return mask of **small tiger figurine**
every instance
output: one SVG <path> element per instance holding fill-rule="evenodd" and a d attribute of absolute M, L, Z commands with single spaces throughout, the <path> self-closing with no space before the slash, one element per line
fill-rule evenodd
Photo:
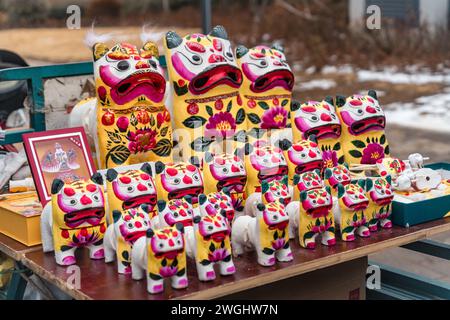
<path fill-rule="evenodd" d="M 390 216 L 392 212 L 392 203 L 394 196 L 391 183 L 392 181 L 390 174 L 383 177 L 375 177 L 366 179 L 366 195 L 369 200 L 369 205 L 366 210 L 369 216 L 369 230 L 373 232 L 378 230 L 378 223 L 382 229 L 387 229 L 392 228 L 392 223 L 390 219 Z"/>
<path fill-rule="evenodd" d="M 232 202 L 231 196 L 229 192 L 228 193 L 228 188 L 223 188 L 221 192 L 213 192 L 206 195 L 206 201 L 201 205 L 201 209 L 209 215 L 214 215 L 218 212 L 224 211 L 227 219 L 231 227 L 235 216 L 235 211 Z"/>
<path fill-rule="evenodd" d="M 340 165 L 330 168 L 325 168 L 324 175 L 325 180 L 325 184 L 331 187 L 331 191 L 333 196 L 337 196 L 337 188 L 338 184 L 346 185 L 350 183 L 351 181 L 351 177 L 349 169 L 347 164 L 343 164 L 345 165 Z"/>
<path fill-rule="evenodd" d="M 296 186 L 299 192 L 324 187 L 324 183 L 321 177 L 321 174 L 319 169 L 314 169 L 316 170 L 309 171 L 299 174 L 295 174 L 293 180 L 294 185 Z"/>
<path fill-rule="evenodd" d="M 106 231 L 105 204 L 103 185 L 103 179 L 100 173 L 94 173 L 89 180 L 77 180 L 66 183 L 58 178 L 54 180 L 51 187 L 52 199 L 45 207 L 41 216 L 41 234 L 44 252 L 55 252 L 56 263 L 64 266 L 71 265 L 76 263 L 75 250 L 80 247 L 88 247 L 90 252 L 90 259 L 103 259 L 104 255 L 103 238 Z"/>
<path fill-rule="evenodd" d="M 107 184 L 106 182 L 109 210 L 110 214 L 108 218 L 110 222 L 113 221 L 111 213 L 115 210 L 121 211 L 133 208 L 139 208 L 140 205 L 144 204 L 148 204 L 150 219 L 153 219 L 157 214 L 156 210 L 157 194 L 155 184 L 152 177 L 152 170 L 150 164 L 144 163 L 140 169 L 136 170 L 132 169 L 121 172 L 119 172 L 112 168 L 107 170 L 106 176 Z"/>
<path fill-rule="evenodd" d="M 270 47 L 264 45 L 260 45 L 249 49 L 240 44 L 236 49 L 237 62 L 241 69 L 243 74 L 243 82 L 240 91 L 243 97 L 243 104 L 246 112 L 247 122 L 247 130 L 253 129 L 280 130 L 284 129 L 291 131 L 291 124 L 289 114 L 294 83 L 294 76 L 289 65 L 286 60 L 283 47 L 277 44 Z"/>
<path fill-rule="evenodd" d="M 182 289 L 188 286 L 185 244 L 184 233 L 184 229 L 182 223 L 178 223 L 171 227 L 166 227 L 158 229 L 149 228 L 146 233 L 146 237 L 139 238 L 135 243 L 132 249 L 132 278 L 135 280 L 141 280 L 146 274 L 147 282 L 147 289 L 149 293 L 156 294 L 164 291 L 164 278 L 170 278 L 172 288 L 177 289 Z"/>
<path fill-rule="evenodd" d="M 339 202 L 338 210 L 334 212 L 335 218 L 339 225 L 341 232 L 342 241 L 355 241 L 355 233 L 361 237 L 370 237 L 370 231 L 368 227 L 369 223 L 368 219 L 366 217 L 366 210 L 369 204 L 369 201 L 365 194 L 365 179 L 360 179 L 358 180 L 353 180 L 347 185 L 338 184 L 337 188 L 338 192 L 338 204 Z"/>
<path fill-rule="evenodd" d="M 113 223 L 109 225 L 106 231 L 104 239 L 105 257 L 105 262 L 108 263 L 114 261 L 117 256 L 118 274 L 131 274 L 131 251 L 134 244 L 138 239 L 145 236 L 147 231 L 151 226 L 151 222 L 148 214 L 149 206 L 143 203 L 141 207 L 128 209 L 122 211 L 116 210 L 113 211 Z"/>
<path fill-rule="evenodd" d="M 288 262 L 293 260 L 293 256 L 289 244 L 289 236 L 288 232 L 289 224 L 289 218 L 285 210 L 285 206 L 280 202 L 277 201 L 266 204 L 261 203 L 257 204 L 257 212 L 255 218 L 247 215 L 238 217 L 235 221 L 232 234 L 232 240 L 233 252 L 235 256 L 243 255 L 244 251 L 256 250 L 258 263 L 263 266 L 273 266 L 277 261 L 284 262 Z"/>
<path fill-rule="evenodd" d="M 384 113 L 378 102 L 377 95 L 374 90 L 370 90 L 367 95 L 360 95 L 356 94 L 346 98 L 341 96 L 336 96 L 336 109 L 342 125 L 342 143 L 344 152 L 345 162 L 352 164 L 375 164 L 377 160 L 390 156 L 389 147 L 384 130 L 386 121 Z"/>
<path fill-rule="evenodd" d="M 282 203 L 286 206 L 291 202 L 292 194 L 292 188 L 288 184 L 288 176 L 286 175 L 280 180 L 274 180 L 276 179 L 270 181 L 264 180 L 261 181 L 261 192 L 255 192 L 247 199 L 244 212 L 245 214 L 253 217 L 256 216 L 257 210 L 257 204 L 262 203 L 266 204 L 277 201 Z"/>
<path fill-rule="evenodd" d="M 187 162 L 169 163 L 164 164 L 163 162 L 159 161 L 155 163 L 155 167 L 157 175 L 158 197 L 160 199 L 167 200 L 178 199 L 189 195 L 194 206 L 198 203 L 198 195 L 204 192 L 203 178 L 198 167 L 193 164 Z"/>
<path fill-rule="evenodd" d="M 294 136 L 294 141 L 307 139 L 313 134 L 317 140 L 317 144 L 322 152 L 325 167 L 331 167 L 344 163 L 344 155 L 341 144 L 341 123 L 334 106 L 333 98 L 328 96 L 322 101 L 309 101 L 301 105 L 291 104 L 295 110 L 291 109 L 293 116 L 293 125 L 298 130 L 293 130 Z"/>
<path fill-rule="evenodd" d="M 245 153 L 248 155 L 245 157 L 247 176 L 247 192 L 248 196 L 255 192 L 261 192 L 261 181 L 265 180 L 269 182 L 273 180 L 282 180 L 288 173 L 288 168 L 286 160 L 281 149 L 269 143 L 269 141 L 265 139 L 260 139 L 250 144 L 251 143 L 246 144 L 246 148 Z"/>
<path fill-rule="evenodd" d="M 205 154 L 205 160 L 203 163 L 203 175 L 205 187 L 205 193 L 209 193 L 217 191 L 222 191 L 222 189 L 226 188 L 232 199 L 234 208 L 237 211 L 242 211 L 247 196 L 245 191 L 247 180 L 247 176 L 244 162 L 239 156 L 228 153 L 221 153 L 215 154 L 208 151 Z"/>
<path fill-rule="evenodd" d="M 223 276 L 235 273 L 235 268 L 232 257 L 230 238 L 231 229 L 227 220 L 225 210 L 220 210 L 214 213 L 210 212 L 206 212 L 204 204 L 208 201 L 206 195 L 202 194 L 199 196 L 200 210 L 200 215 L 194 216 L 194 236 L 188 238 L 190 248 L 193 249 L 189 256 L 194 259 L 196 264 L 198 277 L 200 281 L 210 281 L 215 279 L 216 275 L 213 266 L 217 263 L 220 267 L 220 274 Z"/>
<path fill-rule="evenodd" d="M 180 222 L 185 228 L 185 234 L 188 227 L 193 227 L 194 210 L 192 206 L 191 196 L 186 196 L 179 199 L 174 199 L 166 201 L 164 200 L 158 200 L 158 209 L 159 219 L 158 221 L 154 221 L 153 225 L 161 227 L 172 226 Z"/>
<path fill-rule="evenodd" d="M 333 201 L 329 187 L 324 187 L 305 190 L 300 192 L 300 202 L 298 211 L 289 211 L 290 217 L 290 225 L 292 225 L 290 232 L 290 236 L 295 237 L 295 229 L 298 228 L 299 241 L 300 245 L 305 248 L 312 249 L 316 248 L 316 238 L 321 234 L 321 244 L 328 246 L 332 246 L 336 244 L 334 219 L 332 212 Z"/>

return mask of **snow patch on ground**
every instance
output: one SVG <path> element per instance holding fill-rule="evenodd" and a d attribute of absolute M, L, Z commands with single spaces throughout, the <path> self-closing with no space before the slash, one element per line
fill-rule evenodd
<path fill-rule="evenodd" d="M 398 84 L 415 84 L 438 83 L 450 83 L 450 74 L 436 74 L 428 72 L 418 72 L 412 73 L 396 72 L 392 70 L 386 69 L 382 71 L 362 70 L 358 70 L 357 75 L 358 81 L 362 82 L 371 81 L 380 81 Z"/>
<path fill-rule="evenodd" d="M 445 92 L 434 95 L 421 97 L 410 103 L 405 103 L 399 102 L 386 105 L 384 107 L 387 123 L 393 123 L 399 125 L 441 132 L 450 133 L 450 88 L 446 88 Z"/>
<path fill-rule="evenodd" d="M 326 90 L 332 88 L 336 86 L 336 82 L 334 80 L 330 79 L 314 79 L 316 80 L 312 80 L 300 83 L 296 85 L 296 89 L 298 90 L 302 90 L 321 89 Z"/>

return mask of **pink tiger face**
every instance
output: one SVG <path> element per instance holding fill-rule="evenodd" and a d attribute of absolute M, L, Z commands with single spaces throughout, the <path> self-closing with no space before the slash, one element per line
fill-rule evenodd
<path fill-rule="evenodd" d="M 285 206 L 286 205 L 291 201 L 291 199 L 287 183 L 286 183 L 285 179 L 282 180 L 273 180 L 269 182 L 268 183 L 267 190 L 265 190 L 265 187 L 262 187 L 262 192 L 265 202 L 265 203 L 278 202 L 282 199 Z"/>
<path fill-rule="evenodd" d="M 339 198 L 348 210 L 353 211 L 358 211 L 366 209 L 369 203 L 369 201 L 365 194 L 364 189 L 357 184 L 353 183 L 350 183 L 345 186 L 344 185 L 345 191 L 343 194 L 338 194 Z"/>
<path fill-rule="evenodd" d="M 150 237 L 150 247 L 153 253 L 157 256 L 166 258 L 172 260 L 178 255 L 182 253 L 185 245 L 184 240 L 183 233 L 178 230 L 174 227 L 168 227 L 157 230 L 153 230 L 154 234 Z"/>
<path fill-rule="evenodd" d="M 295 173 L 298 174 L 318 169 L 318 170 L 322 170 L 323 164 L 322 153 L 317 143 L 313 142 L 309 140 L 302 140 L 295 143 L 289 148 L 287 153 L 289 161 L 295 165 Z"/>
<path fill-rule="evenodd" d="M 200 95 L 212 90 L 219 86 L 227 86 L 233 88 L 239 88 L 242 82 L 242 74 L 240 70 L 237 66 L 235 58 L 231 48 L 231 44 L 223 27 L 215 27 L 210 35 L 196 34 L 188 35 L 182 38 L 174 32 L 167 33 L 166 38 L 166 42 L 169 49 L 167 54 L 170 58 L 174 69 L 179 76 L 186 82 L 188 82 L 188 88 L 191 93 L 196 95 Z"/>
<path fill-rule="evenodd" d="M 226 214 L 228 221 L 233 221 L 234 217 L 234 208 L 232 203 L 232 199 L 226 194 L 222 192 L 213 192 L 207 195 L 207 201 L 202 205 L 204 209 L 208 215 L 213 215 L 220 214 L 223 209 Z"/>
<path fill-rule="evenodd" d="M 103 222 L 105 213 L 104 206 L 104 196 L 102 187 L 88 180 L 88 181 L 79 180 L 68 184 L 67 183 L 58 191 L 57 198 L 58 209 L 61 211 L 56 214 L 63 214 L 63 223 L 70 229 L 83 227 L 96 226 Z"/>
<path fill-rule="evenodd" d="M 306 103 L 301 105 L 299 109 L 295 112 L 294 119 L 295 126 L 302 132 L 304 139 L 307 139 L 310 135 L 314 134 L 318 140 L 332 138 L 339 138 L 341 134 L 341 125 L 333 105 L 325 101 L 320 102 L 316 101 L 309 101 Z"/>
<path fill-rule="evenodd" d="M 322 179 L 315 169 L 314 171 L 308 171 L 300 174 L 298 180 L 297 187 L 300 192 L 324 187 L 324 184 Z"/>
<path fill-rule="evenodd" d="M 198 195 L 203 192 L 203 180 L 199 169 L 194 165 L 186 163 L 168 163 L 161 174 L 161 183 L 163 187 L 168 193 L 168 200 L 183 198 L 185 196 L 192 196 L 192 203 L 195 204 L 198 202 Z"/>
<path fill-rule="evenodd" d="M 394 197 L 391 184 L 384 178 L 382 177 L 378 177 L 373 180 L 373 184 L 371 188 L 368 190 L 369 192 L 370 199 L 376 203 L 378 205 L 383 206 L 388 204 L 391 203 Z"/>
<path fill-rule="evenodd" d="M 370 96 L 354 95 L 347 98 L 345 105 L 339 108 L 338 111 L 343 121 L 349 129 L 349 132 L 354 135 L 358 135 L 367 132 L 384 130 L 385 126 L 385 116 L 383 111 L 379 105 L 378 101 Z"/>
<path fill-rule="evenodd" d="M 127 243 L 132 244 L 141 237 L 145 236 L 147 230 L 151 225 L 148 214 L 147 214 L 141 210 L 135 208 L 123 211 L 120 219 L 114 222 L 115 226 L 123 238 Z"/>
<path fill-rule="evenodd" d="M 330 175 L 330 176 L 327 180 L 329 184 L 332 188 L 336 188 L 339 183 L 345 186 L 346 185 L 350 183 L 351 181 L 350 173 L 346 166 L 342 165 L 338 165 L 338 166 L 331 168 L 327 168 L 327 172 L 328 170 L 330 172 L 325 175 Z"/>
<path fill-rule="evenodd" d="M 266 204 L 265 208 L 262 213 L 262 217 L 266 225 L 272 228 L 276 228 L 280 230 L 284 229 L 288 226 L 289 218 L 286 212 L 284 205 L 279 202 L 272 202 L 267 204 Z"/>
<path fill-rule="evenodd" d="M 319 188 L 317 189 L 313 189 L 306 191 L 301 192 L 301 204 L 306 213 L 314 218 L 325 217 L 329 214 L 332 208 L 333 203 L 332 202 L 332 197 L 326 188 Z"/>
<path fill-rule="evenodd" d="M 276 49 L 265 46 L 258 46 L 250 49 L 245 54 L 240 57 L 239 61 L 244 75 L 250 82 L 250 89 L 252 92 L 259 93 L 268 91 L 274 88 L 282 88 L 291 93 L 294 83 L 294 76 L 286 60 L 284 53 Z M 238 51 L 238 56 L 240 56 L 239 49 Z"/>
<path fill-rule="evenodd" d="M 265 180 L 270 181 L 274 179 L 282 179 L 288 172 L 287 162 L 284 157 L 283 153 L 281 149 L 267 144 L 263 141 L 264 142 L 259 141 L 254 144 L 255 147 L 250 154 L 250 160 L 252 167 L 258 171 L 258 177 L 260 181 Z M 263 144 L 260 148 L 259 144 Z"/>
<path fill-rule="evenodd" d="M 198 225 L 200 235 L 207 241 L 212 240 L 218 243 L 222 242 L 225 238 L 229 236 L 231 230 L 228 223 L 226 218 L 220 214 L 216 214 L 211 216 L 210 215 L 206 215 L 202 217 Z"/>
<path fill-rule="evenodd" d="M 145 97 L 154 102 L 162 102 L 165 94 L 166 82 L 163 75 L 163 71 L 160 66 L 157 54 L 157 48 L 155 44 L 149 43 L 145 44 L 143 48 L 138 50 L 136 46 L 126 43 L 120 43 L 111 48 L 94 62 L 94 66 L 95 78 L 101 80 L 102 85 L 98 87 L 97 97 L 104 102 L 108 97 L 117 105 L 123 105 L 139 97 Z M 96 54 L 94 51 L 94 58 Z"/>
<path fill-rule="evenodd" d="M 177 223 L 182 223 L 184 227 L 193 226 L 193 209 L 192 204 L 188 202 L 184 197 L 179 199 L 173 199 L 166 202 L 163 200 L 158 201 L 158 206 L 160 219 L 163 219 L 165 223 L 169 226 L 173 226 Z"/>
<path fill-rule="evenodd" d="M 129 170 L 122 173 L 119 173 L 116 178 L 112 182 L 113 191 L 115 196 L 122 201 L 122 209 L 124 210 L 132 208 L 136 208 L 143 204 L 149 204 L 152 208 L 156 205 L 157 195 L 156 188 L 152 177 L 146 172 L 139 170 Z"/>
<path fill-rule="evenodd" d="M 220 192 L 226 186 L 230 192 L 242 193 L 244 190 L 246 184 L 247 178 L 245 167 L 241 159 L 237 156 L 232 155 L 230 154 L 225 153 L 213 156 L 212 161 L 208 164 L 211 174 L 217 182 L 217 188 Z"/>

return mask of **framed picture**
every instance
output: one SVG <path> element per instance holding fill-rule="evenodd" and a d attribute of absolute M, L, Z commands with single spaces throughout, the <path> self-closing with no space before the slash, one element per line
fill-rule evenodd
<path fill-rule="evenodd" d="M 85 133 L 83 128 L 79 127 L 71 128 L 24 134 L 23 138 L 25 149 L 32 174 L 40 202 L 44 206 L 51 198 L 51 186 L 54 179 L 58 178 L 66 182 L 68 182 L 79 179 L 89 179 L 95 171 L 95 168 Z"/>

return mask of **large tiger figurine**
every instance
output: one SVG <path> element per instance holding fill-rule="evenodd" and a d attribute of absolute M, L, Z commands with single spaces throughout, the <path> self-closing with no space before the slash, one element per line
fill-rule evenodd
<path fill-rule="evenodd" d="M 308 138 L 313 134 L 321 150 L 324 161 L 325 167 L 331 167 L 344 163 L 344 155 L 341 143 L 341 125 L 340 120 L 335 110 L 333 98 L 327 97 L 322 101 L 309 101 L 300 105 L 293 104 L 292 117 L 293 115 L 293 127 L 294 141 Z"/>
<path fill-rule="evenodd" d="M 174 110 L 174 122 L 176 130 L 174 139 L 177 143 L 177 153 L 181 152 L 182 160 L 186 161 L 193 155 L 201 155 L 213 141 L 222 140 L 232 141 L 236 137 L 245 137 L 245 113 L 242 99 L 239 93 L 239 89 L 242 83 L 242 74 L 236 63 L 235 57 L 225 29 L 221 26 L 215 26 L 209 34 L 190 34 L 182 38 L 175 32 L 171 31 L 166 34 L 164 41 L 168 71 L 172 91 Z"/>
<path fill-rule="evenodd" d="M 248 131 L 252 129 L 279 130 L 286 129 L 290 138 L 291 136 L 291 123 L 289 114 L 290 110 L 292 92 L 294 84 L 294 76 L 284 54 L 283 49 L 280 45 L 275 45 L 271 47 L 262 45 L 249 49 L 241 45 L 236 48 L 237 62 L 243 73 L 243 82 L 240 91 L 243 99 L 243 103 L 246 113 Z"/>
<path fill-rule="evenodd" d="M 99 169 L 165 159 L 170 161 L 172 152 L 172 133 L 170 116 L 164 104 L 166 85 L 163 71 L 159 63 L 159 55 L 157 45 L 152 42 L 146 42 L 140 50 L 136 46 L 126 43 L 119 43 L 110 48 L 105 43 L 97 43 L 93 46 L 94 72 L 97 99 L 83 102 L 76 106 L 72 112 L 70 122 L 73 127 L 82 121 L 86 130 L 95 142 Z"/>
<path fill-rule="evenodd" d="M 41 234 L 44 252 L 55 252 L 56 263 L 60 265 L 71 265 L 76 263 L 75 252 L 78 247 L 89 247 L 90 259 L 104 259 L 103 237 L 106 230 L 105 207 L 105 201 L 103 187 L 103 179 L 100 173 L 96 173 L 88 180 L 77 180 L 67 183 L 59 179 L 55 179 L 52 184 L 51 190 L 52 196 L 51 202 L 45 207 L 41 216 Z"/>
<path fill-rule="evenodd" d="M 112 168 L 107 170 L 106 177 L 107 183 L 106 181 L 109 210 L 108 211 L 108 216 L 109 222 L 113 221 L 112 216 L 112 212 L 116 210 L 120 211 L 138 207 L 143 204 L 148 205 L 150 219 L 153 219 L 157 214 L 156 208 L 157 196 L 156 187 L 152 175 L 151 167 L 148 163 L 144 163 L 140 169 L 131 169 L 120 172 Z"/>
<path fill-rule="evenodd" d="M 164 278 L 170 278 L 172 288 L 177 289 L 187 288 L 188 284 L 185 243 L 183 225 L 179 223 L 171 227 L 156 229 L 151 228 L 147 230 L 146 237 L 139 238 L 135 243 L 132 249 L 132 256 L 131 260 L 132 266 L 132 279 L 139 280 L 146 277 L 147 281 L 147 291 L 152 294 L 160 293 L 164 291 Z"/>
<path fill-rule="evenodd" d="M 375 90 L 370 90 L 367 95 L 362 95 L 356 94 L 346 98 L 341 96 L 336 96 L 336 109 L 342 125 L 342 143 L 345 156 L 345 162 L 352 164 L 375 164 L 378 160 L 390 156 L 389 147 L 384 130 L 386 121 L 384 113 L 379 104 Z"/>

